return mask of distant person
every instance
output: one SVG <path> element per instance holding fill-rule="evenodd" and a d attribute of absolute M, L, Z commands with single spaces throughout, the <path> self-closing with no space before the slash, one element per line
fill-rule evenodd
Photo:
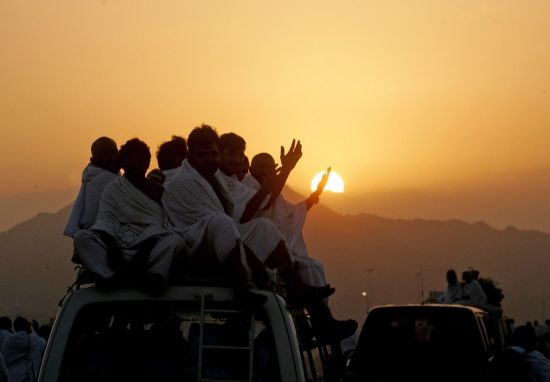
<path fill-rule="evenodd" d="M 32 382 L 36 380 L 39 370 L 42 356 L 44 352 L 46 344 L 44 340 L 31 331 L 31 325 L 29 321 L 22 317 L 17 317 L 14 321 L 14 332 L 7 337 L 2 348 L 2 353 L 8 372 L 10 382 Z"/>
<path fill-rule="evenodd" d="M 533 327 L 537 340 L 537 341 L 541 341 L 544 334 L 545 330 L 544 326 L 540 325 L 539 324 L 538 320 L 534 320 L 533 323 Z"/>
<path fill-rule="evenodd" d="M 327 282 L 323 264 L 319 261 L 308 256 L 307 248 L 302 233 L 305 224 L 307 213 L 319 200 L 320 196 L 328 180 L 329 175 L 327 171 L 324 175 L 316 190 L 307 198 L 301 202 L 294 204 L 287 201 L 281 193 L 278 194 L 270 208 L 259 211 L 256 215 L 266 217 L 272 221 L 284 236 L 293 256 L 293 260 L 298 261 L 300 273 L 306 282 L 311 285 L 318 286 L 325 285 Z M 259 190 L 267 178 L 275 176 L 276 172 L 276 166 L 275 161 L 271 155 L 267 153 L 262 153 L 254 156 L 250 168 L 250 175 L 246 176 L 242 181 L 244 185 L 254 190 Z"/>
<path fill-rule="evenodd" d="M 455 270 L 451 269 L 447 271 L 446 277 L 448 285 L 447 289 L 439 299 L 438 301 L 439 303 L 450 304 L 454 303 L 459 300 L 463 298 L 463 291 L 462 284 L 458 282 L 458 278 Z"/>
<path fill-rule="evenodd" d="M 461 298 L 456 302 L 459 304 L 468 305 L 482 308 L 486 307 L 487 301 L 487 297 L 481 286 L 478 281 L 474 279 L 469 271 L 462 272 L 463 288 L 463 294 Z"/>
<path fill-rule="evenodd" d="M 124 175 L 108 185 L 103 192 L 96 221 L 93 226 L 83 234 L 74 240 L 85 266 L 97 275 L 98 287 L 108 289 L 117 284 L 115 270 L 120 273 L 128 273 L 130 277 L 139 276 L 138 280 L 142 287 L 151 292 L 160 293 L 167 285 L 173 257 L 183 249 L 184 242 L 182 237 L 165 228 L 165 217 L 161 202 L 161 198 L 164 191 L 162 186 L 145 177 L 151 158 L 149 148 L 144 142 L 134 138 L 125 143 L 119 151 Z M 118 263 L 117 267 L 111 266 Z"/>
<path fill-rule="evenodd" d="M 165 177 L 163 184 L 165 188 L 170 184 L 173 178 L 181 168 L 182 163 L 187 157 L 187 147 L 186 140 L 182 137 L 173 135 L 170 141 L 163 142 L 159 147 L 156 154 L 159 167 Z"/>
<path fill-rule="evenodd" d="M 526 361 L 529 366 L 529 369 L 534 382 L 546 382 L 550 381 L 550 361 L 541 353 L 537 350 L 536 337 L 533 327 L 521 326 L 514 331 L 512 339 L 512 349 L 518 353 L 524 355 Z"/>
<path fill-rule="evenodd" d="M 89 163 L 84 170 L 82 174 L 82 183 L 67 224 L 64 231 L 64 235 L 73 238 L 79 229 L 86 229 L 90 227 L 94 224 L 98 211 L 100 198 L 105 186 L 119 177 L 120 165 L 118 154 L 118 149 L 115 141 L 107 137 L 101 137 L 94 141 L 91 147 L 92 156 Z"/>
<path fill-rule="evenodd" d="M 1 351 L 4 342 L 8 335 L 12 334 L 12 322 L 10 318 L 6 316 L 2 316 L 4 317 L 0 317 L 0 349 Z"/>

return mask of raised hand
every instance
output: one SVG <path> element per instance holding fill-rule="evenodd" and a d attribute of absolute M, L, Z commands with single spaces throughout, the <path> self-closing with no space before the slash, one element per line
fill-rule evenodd
<path fill-rule="evenodd" d="M 294 138 L 288 153 L 285 154 L 285 150 L 283 146 L 281 146 L 281 151 L 280 158 L 283 171 L 289 172 L 295 167 L 302 155 L 302 146 L 299 140 L 297 142 Z"/>
<path fill-rule="evenodd" d="M 330 175 L 331 169 L 331 167 L 328 167 L 317 186 L 315 193 L 318 196 L 322 193 L 328 181 Z"/>

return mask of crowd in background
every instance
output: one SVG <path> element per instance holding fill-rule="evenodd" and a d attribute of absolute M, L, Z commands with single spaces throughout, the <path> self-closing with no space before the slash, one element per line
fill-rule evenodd
<path fill-rule="evenodd" d="M 30 321 L 23 317 L 19 316 L 12 321 L 8 316 L 0 317 L 0 382 L 32 382 L 37 379 L 41 361 L 51 329 L 51 325 L 41 325 L 35 320 Z"/>

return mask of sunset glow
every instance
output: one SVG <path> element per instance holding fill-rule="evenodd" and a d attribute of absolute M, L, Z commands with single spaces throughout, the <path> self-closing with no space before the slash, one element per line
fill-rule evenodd
<path fill-rule="evenodd" d="M 336 193 L 343 193 L 345 188 L 344 181 L 340 175 L 333 171 L 331 171 L 329 177 L 327 184 L 324 190 Z M 317 186 L 325 172 L 321 171 L 314 176 L 311 182 L 311 191 L 315 191 L 317 188 Z"/>

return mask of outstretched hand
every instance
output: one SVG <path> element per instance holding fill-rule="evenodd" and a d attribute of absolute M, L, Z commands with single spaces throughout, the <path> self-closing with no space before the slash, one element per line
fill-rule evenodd
<path fill-rule="evenodd" d="M 318 196 L 322 193 L 328 181 L 330 175 L 331 169 L 331 167 L 328 167 L 327 169 L 322 176 L 322 177 L 319 183 L 318 183 L 316 191 L 314 193 Z"/>
<path fill-rule="evenodd" d="M 281 146 L 281 151 L 280 158 L 283 171 L 289 172 L 295 167 L 302 155 L 302 146 L 299 140 L 297 142 L 294 138 L 288 153 L 285 154 L 285 150 L 283 146 Z"/>

